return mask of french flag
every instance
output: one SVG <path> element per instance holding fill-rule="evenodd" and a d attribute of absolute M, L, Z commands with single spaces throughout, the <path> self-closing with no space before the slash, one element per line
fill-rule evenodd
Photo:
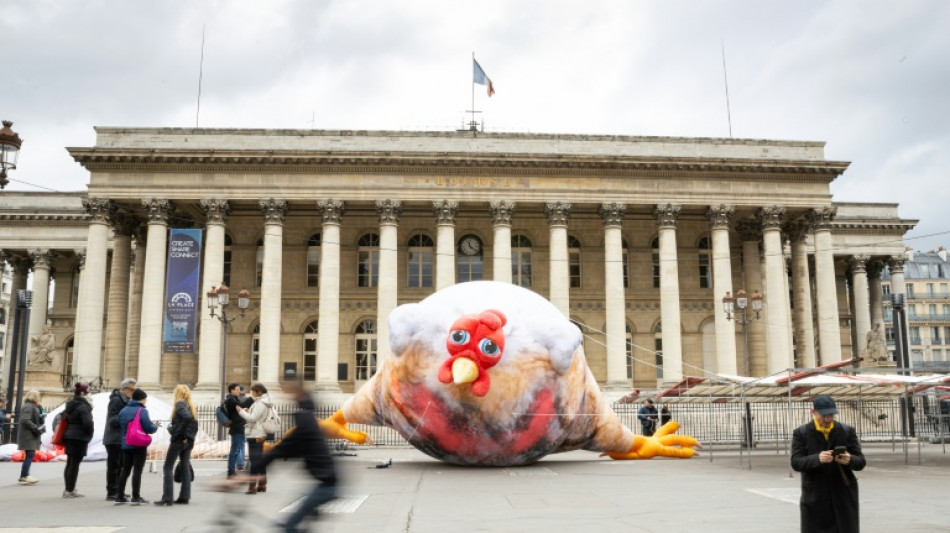
<path fill-rule="evenodd" d="M 473 72 L 473 83 L 487 86 L 487 93 L 490 98 L 495 92 L 492 81 L 486 74 L 477 61 L 473 58 L 474 71 Z"/>

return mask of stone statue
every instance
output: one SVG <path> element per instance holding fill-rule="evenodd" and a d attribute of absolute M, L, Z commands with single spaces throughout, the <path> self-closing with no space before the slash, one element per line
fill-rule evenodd
<path fill-rule="evenodd" d="M 872 329 L 867 333 L 866 340 L 865 358 L 870 361 L 880 363 L 888 360 L 888 354 L 885 336 L 880 323 L 876 323 Z"/>
<path fill-rule="evenodd" d="M 53 356 L 55 348 L 55 337 L 50 328 L 50 324 L 43 325 L 43 334 L 32 338 L 32 346 L 29 353 L 28 362 L 29 366 L 51 366 L 53 362 Z"/>

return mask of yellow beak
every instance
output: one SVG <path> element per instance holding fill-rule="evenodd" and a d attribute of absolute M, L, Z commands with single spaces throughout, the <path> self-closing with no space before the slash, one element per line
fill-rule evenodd
<path fill-rule="evenodd" d="M 452 369 L 453 379 L 455 384 L 459 384 L 470 383 L 476 380 L 479 376 L 479 371 L 477 366 L 474 361 L 466 357 L 460 357 L 453 362 Z"/>

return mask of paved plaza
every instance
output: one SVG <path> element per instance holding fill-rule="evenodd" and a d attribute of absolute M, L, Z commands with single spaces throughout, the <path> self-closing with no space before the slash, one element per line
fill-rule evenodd
<path fill-rule="evenodd" d="M 358 450 L 355 456 L 339 457 L 338 465 L 346 481 L 341 494 L 316 530 L 348 533 L 554 532 L 761 532 L 798 531 L 799 476 L 790 477 L 785 452 L 761 448 L 754 453 L 751 471 L 736 450 L 714 450 L 691 460 L 612 461 L 584 451 L 550 456 L 532 466 L 517 468 L 461 468 L 435 461 L 410 448 Z M 19 464 L 0 462 L 0 531 L 80 533 L 225 531 L 214 519 L 229 509 L 246 509 L 248 531 L 266 531 L 307 486 L 296 461 L 278 465 L 272 470 L 267 493 L 251 495 L 210 492 L 211 483 L 224 477 L 224 461 L 197 461 L 196 484 L 191 505 L 168 508 L 115 506 L 104 500 L 104 463 L 83 463 L 78 488 L 87 498 L 62 500 L 62 463 L 34 464 L 33 476 L 42 480 L 35 486 L 17 486 Z M 894 452 L 890 444 L 865 444 L 870 466 L 859 474 L 863 531 L 933 532 L 950 530 L 945 504 L 949 492 L 950 454 L 944 454 L 941 445 L 924 444 L 921 464 L 917 463 L 916 446 L 912 447 L 908 465 L 899 445 Z M 144 474 L 142 496 L 151 501 L 160 498 L 161 474 Z M 376 468 L 377 463 L 393 458 L 389 468 Z"/>

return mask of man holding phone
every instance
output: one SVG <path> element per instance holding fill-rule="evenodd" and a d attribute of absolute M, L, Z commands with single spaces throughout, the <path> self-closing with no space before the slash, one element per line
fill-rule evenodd
<path fill-rule="evenodd" d="M 866 465 L 854 428 L 834 419 L 837 412 L 835 401 L 829 396 L 821 395 L 814 398 L 812 412 L 814 420 L 799 427 L 793 432 L 791 456 L 791 465 L 794 470 L 802 473 L 802 494 L 800 502 L 801 524 L 801 533 L 859 533 L 859 504 L 857 479 L 853 472 L 862 470 Z"/>

